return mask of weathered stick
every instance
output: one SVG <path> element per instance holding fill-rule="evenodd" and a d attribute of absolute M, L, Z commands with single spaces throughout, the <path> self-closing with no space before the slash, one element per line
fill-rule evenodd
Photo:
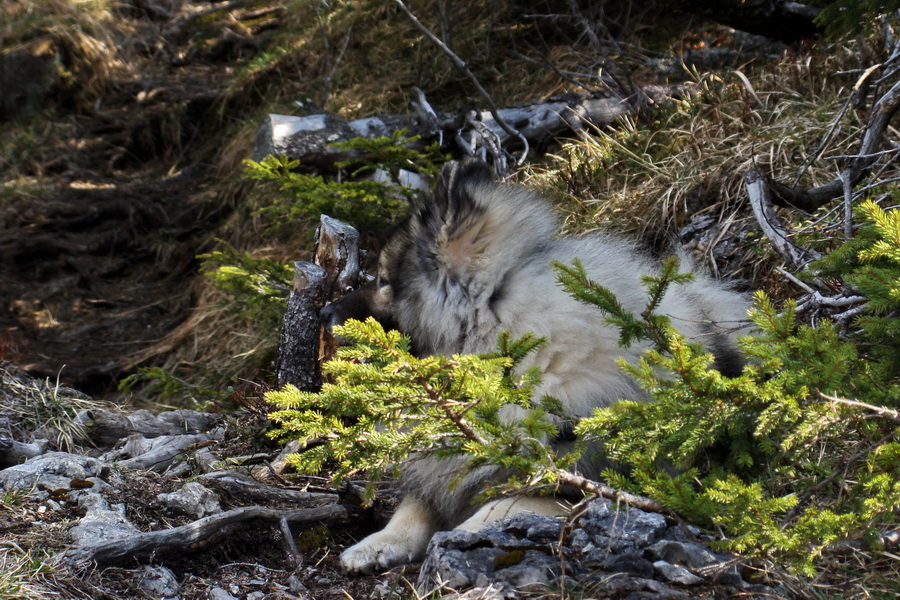
<path fill-rule="evenodd" d="M 46 454 L 49 443 L 47 439 L 43 439 L 27 444 L 5 436 L 0 436 L 0 469 L 22 463 L 29 459 Z"/>
<path fill-rule="evenodd" d="M 774 212 L 771 201 L 771 191 L 768 180 L 764 174 L 754 169 L 744 174 L 745 184 L 754 214 L 759 225 L 764 234 L 768 237 L 776 251 L 782 256 L 791 268 L 800 268 L 813 259 L 818 258 L 818 254 L 811 250 L 801 248 L 788 239 L 786 230 L 781 224 Z"/>
<path fill-rule="evenodd" d="M 360 264 L 359 233 L 355 228 L 343 222 L 325 215 L 321 215 L 320 224 L 316 231 L 315 263 L 325 270 L 325 297 L 327 301 L 334 301 L 344 294 L 357 288 L 360 283 Z M 322 328 L 319 340 L 319 358 L 320 364 L 333 358 L 339 344 L 329 332 Z"/>
<path fill-rule="evenodd" d="M 358 231 L 350 225 L 326 215 L 321 215 L 320 224 L 316 231 L 315 244 L 315 263 L 324 269 L 325 275 L 325 282 L 324 287 L 326 299 L 331 302 L 359 285 L 360 266 L 359 235 Z"/>
<path fill-rule="evenodd" d="M 307 526 L 322 522 L 331 524 L 346 522 L 349 510 L 342 506 L 333 504 L 321 507 L 288 511 L 272 509 L 258 506 L 242 507 L 200 519 L 189 524 L 169 529 L 139 533 L 122 538 L 110 540 L 97 545 L 80 547 L 66 551 L 62 560 L 77 568 L 87 568 L 94 564 L 103 566 L 138 557 L 145 557 L 155 552 L 196 552 L 217 544 L 237 531 L 251 526 L 255 520 L 278 525 L 282 519 L 295 526 Z"/>
<path fill-rule="evenodd" d="M 112 445 L 134 433 L 139 433 L 147 438 L 170 435 L 208 431 L 220 420 L 219 416 L 187 409 L 163 412 L 155 415 L 148 410 L 142 409 L 126 414 L 100 409 L 88 409 L 78 413 L 77 420 L 84 428 L 91 441 L 101 445 Z"/>
<path fill-rule="evenodd" d="M 138 434 L 131 435 L 121 450 L 122 453 L 132 457 L 116 463 L 121 470 L 148 470 L 161 473 L 188 454 L 217 438 L 209 434 L 191 434 L 168 436 L 159 436 L 151 439 L 147 439 Z"/>
<path fill-rule="evenodd" d="M 289 297 L 278 350 L 276 375 L 278 387 L 289 383 L 304 391 L 318 391 L 321 385 L 321 371 L 319 363 L 319 312 L 325 302 L 325 271 L 319 266 L 309 262 L 295 262 L 294 287 Z"/>
<path fill-rule="evenodd" d="M 198 477 L 198 481 L 204 485 L 221 490 L 231 498 L 239 501 L 288 503 L 297 506 L 326 502 L 333 502 L 337 493 L 311 492 L 287 488 L 258 481 L 237 471 L 227 470 L 204 474 Z"/>
<path fill-rule="evenodd" d="M 438 138 L 442 132 L 444 141 L 456 139 L 461 128 L 467 130 L 466 122 L 467 114 L 437 113 L 435 119 L 421 120 L 416 114 L 404 115 L 383 115 L 349 122 L 336 115 L 320 114 L 304 116 L 268 115 L 262 123 L 258 132 L 253 158 L 258 161 L 270 154 L 283 155 L 318 168 L 333 168 L 335 163 L 359 155 L 357 151 L 340 150 L 330 145 L 337 141 L 345 141 L 357 137 L 389 136 L 400 129 L 405 129 L 408 136 L 421 136 L 427 138 Z M 618 97 L 600 98 L 572 94 L 545 102 L 524 104 L 497 110 L 500 120 L 515 125 L 515 130 L 532 145 L 563 135 L 581 132 L 587 127 L 609 125 L 621 118 L 635 113 L 635 106 L 625 98 Z M 640 88 L 639 96 L 652 99 L 655 104 L 664 104 L 667 99 L 690 93 L 691 85 L 657 85 Z M 519 138 L 506 132 L 490 111 L 480 111 L 476 116 L 505 146 L 514 147 L 522 143 Z"/>

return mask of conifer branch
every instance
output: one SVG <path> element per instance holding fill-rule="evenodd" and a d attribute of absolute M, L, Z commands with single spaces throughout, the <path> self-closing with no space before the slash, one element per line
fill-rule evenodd
<path fill-rule="evenodd" d="M 865 409 L 875 413 L 891 421 L 900 423 L 900 411 L 893 410 L 882 406 L 877 406 L 863 402 L 834 396 L 819 392 L 821 397 L 834 403 L 847 405 Z"/>
<path fill-rule="evenodd" d="M 429 383 L 427 379 L 421 378 L 417 382 L 426 392 L 430 400 L 443 411 L 447 418 L 451 420 L 457 428 L 467 439 L 481 445 L 487 445 L 490 443 L 485 439 L 473 428 L 469 425 L 461 415 L 453 411 L 449 403 L 442 393 L 437 390 Z"/>
<path fill-rule="evenodd" d="M 584 492 L 597 496 L 624 503 L 645 511 L 657 513 L 665 513 L 669 512 L 663 505 L 649 498 L 629 493 L 597 482 L 563 469 L 555 469 L 554 474 L 560 483 L 572 486 Z"/>

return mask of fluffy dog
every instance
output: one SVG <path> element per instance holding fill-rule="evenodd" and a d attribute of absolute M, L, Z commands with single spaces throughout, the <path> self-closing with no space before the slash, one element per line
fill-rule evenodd
<path fill-rule="evenodd" d="M 483 162 L 447 163 L 433 198 L 415 205 L 409 218 L 393 233 L 380 254 L 377 279 L 371 286 L 350 294 L 322 310 L 323 321 L 329 326 L 370 315 L 410 336 L 418 355 L 489 352 L 495 350 L 499 332 L 508 331 L 517 337 L 529 332 L 546 338 L 547 344 L 524 359 L 523 368 L 538 366 L 543 376 L 535 397 L 549 394 L 559 399 L 570 417 L 583 417 L 622 398 L 643 399 L 645 394 L 615 362 L 621 358 L 636 362 L 644 346 L 620 347 L 618 330 L 605 322 L 602 311 L 576 301 L 561 288 L 551 264 L 555 259 L 567 264 L 578 257 L 591 278 L 611 290 L 626 309 L 640 314 L 648 300 L 639 276 L 659 272 L 659 266 L 622 238 L 597 233 L 578 237 L 558 237 L 559 223 L 547 202 L 523 187 L 495 183 Z M 487 486 L 505 475 L 498 469 L 485 467 L 469 473 L 450 491 L 446 486 L 463 465 L 461 460 L 426 458 L 411 460 L 401 470 L 406 496 L 385 528 L 344 551 L 340 559 L 345 572 L 363 573 L 421 559 L 434 532 L 446 528 L 477 530 L 490 520 L 525 510 L 559 515 L 560 503 L 548 498 L 510 498 L 474 507 L 471 499 Z M 659 308 L 686 337 L 704 344 L 716 357 L 716 367 L 727 375 L 740 371 L 742 361 L 734 341 L 735 324 L 746 319 L 748 305 L 744 297 L 699 274 L 692 283 L 670 286 Z M 595 478 L 597 465 L 580 464 L 585 475 Z"/>

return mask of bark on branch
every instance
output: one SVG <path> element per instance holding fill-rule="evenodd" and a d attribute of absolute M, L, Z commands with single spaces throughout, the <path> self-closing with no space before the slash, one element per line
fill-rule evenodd
<path fill-rule="evenodd" d="M 807 189 L 798 189 L 775 181 L 771 182 L 773 192 L 772 201 L 776 205 L 788 208 L 797 208 L 811 213 L 827 203 L 843 196 L 845 185 L 855 187 L 869 171 L 879 157 L 878 149 L 885 131 L 900 107 L 900 81 L 898 81 L 876 102 L 870 113 L 861 145 L 856 155 L 852 157 L 840 175 L 833 180 L 819 187 Z"/>
<path fill-rule="evenodd" d="M 351 152 L 332 148 L 330 144 L 358 137 L 386 137 L 403 128 L 409 136 L 420 136 L 428 140 L 435 139 L 453 140 L 466 135 L 468 116 L 464 113 L 437 113 L 437 119 L 422 119 L 415 115 L 384 115 L 349 122 L 336 115 L 318 114 L 299 117 L 271 114 L 265 118 L 258 132 L 253 159 L 258 161 L 270 154 L 283 155 L 314 167 L 332 169 L 336 162 L 357 156 Z M 635 103 L 621 97 L 597 98 L 586 95 L 572 94 L 545 102 L 525 104 L 496 110 L 501 119 L 534 146 L 564 135 L 581 132 L 588 127 L 610 125 L 623 117 L 636 114 Z M 690 84 L 647 86 L 638 91 L 635 97 L 645 103 L 658 104 L 690 92 Z M 476 113 L 476 120 L 490 131 L 506 149 L 522 144 L 517 135 L 511 135 L 501 126 L 489 110 Z"/>
<path fill-rule="evenodd" d="M 157 552 L 196 552 L 219 543 L 237 531 L 247 528 L 259 521 L 277 526 L 283 518 L 293 526 L 308 526 L 320 523 L 336 524 L 347 521 L 349 512 L 345 507 L 335 504 L 314 508 L 288 511 L 272 509 L 259 506 L 242 507 L 200 519 L 189 524 L 165 530 L 139 533 L 122 538 L 114 539 L 95 545 L 76 548 L 65 552 L 63 561 L 77 568 L 86 568 L 94 564 L 102 567 L 129 559 L 146 557 Z"/>
<path fill-rule="evenodd" d="M 317 391 L 321 385 L 321 374 L 319 364 L 319 312 L 325 302 L 325 271 L 319 266 L 309 262 L 299 261 L 295 262 L 294 287 L 289 297 L 279 345 L 276 375 L 279 387 L 289 383 L 304 391 Z"/>

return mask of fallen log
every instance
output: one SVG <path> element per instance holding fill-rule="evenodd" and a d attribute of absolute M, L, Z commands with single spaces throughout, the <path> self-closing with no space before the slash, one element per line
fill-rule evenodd
<path fill-rule="evenodd" d="M 221 542 L 236 532 L 262 522 L 277 526 L 283 520 L 294 526 L 310 526 L 320 523 L 339 524 L 348 520 L 349 513 L 348 508 L 335 504 L 325 506 L 296 510 L 278 510 L 257 506 L 243 507 L 203 518 L 183 526 L 151 532 L 143 532 L 93 545 L 74 548 L 66 551 L 61 558 L 63 562 L 77 569 L 85 569 L 95 565 L 101 567 L 136 558 L 144 558 L 159 552 L 198 552 Z"/>
<path fill-rule="evenodd" d="M 337 493 L 309 492 L 261 482 L 239 472 L 226 470 L 205 474 L 198 477 L 198 481 L 203 484 L 220 490 L 233 500 L 238 501 L 290 503 L 296 505 L 306 505 L 313 503 L 329 502 L 334 501 Z"/>
<path fill-rule="evenodd" d="M 333 169 L 336 162 L 358 157 L 360 152 L 334 148 L 332 144 L 360 137 L 384 137 L 404 128 L 409 136 L 420 136 L 428 140 L 466 140 L 472 128 L 470 114 L 438 113 L 436 119 L 423 119 L 417 115 L 385 115 L 350 121 L 336 115 L 321 113 L 304 116 L 270 114 L 263 121 L 258 132 L 253 159 L 258 161 L 269 155 L 283 155 L 317 168 Z M 630 98 L 617 97 L 597 98 L 583 94 L 572 94 L 544 102 L 523 104 L 497 110 L 499 116 L 533 146 L 567 134 L 580 133 L 586 128 L 609 125 L 624 117 L 636 115 L 642 107 L 655 105 L 690 92 L 689 84 L 645 86 Z M 475 121 L 482 125 L 507 149 L 521 145 L 520 137 L 511 135 L 499 124 L 489 110 L 475 113 Z"/>
<path fill-rule="evenodd" d="M 208 431 L 221 420 L 220 416 L 187 409 L 164 411 L 156 415 L 145 409 L 141 409 L 128 414 L 99 409 L 91 409 L 78 412 L 77 419 L 92 442 L 101 445 L 112 445 L 132 434 L 138 433 L 148 439 L 165 435 L 190 434 Z"/>

